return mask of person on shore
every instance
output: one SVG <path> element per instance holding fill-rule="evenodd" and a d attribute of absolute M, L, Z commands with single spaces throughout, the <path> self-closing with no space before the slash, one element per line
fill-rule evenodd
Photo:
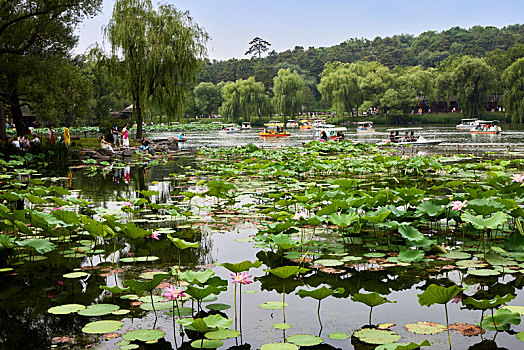
<path fill-rule="evenodd" d="M 113 138 L 113 143 L 115 147 L 117 147 L 119 143 L 121 146 L 121 141 L 120 136 L 118 131 L 118 127 L 117 124 L 114 124 L 111 131 Z"/>
<path fill-rule="evenodd" d="M 51 127 L 53 126 L 49 126 L 47 133 L 48 137 L 50 143 L 53 144 L 55 140 L 55 132 L 53 128 Z"/>
<path fill-rule="evenodd" d="M 71 143 L 69 125 L 67 125 L 64 130 L 64 142 L 66 146 L 70 146 Z"/>
<path fill-rule="evenodd" d="M 128 126 L 126 123 L 123 129 L 122 128 L 122 133 L 123 137 L 122 144 L 124 147 L 129 147 L 129 135 Z"/>
<path fill-rule="evenodd" d="M 144 136 L 141 142 L 142 144 L 142 145 L 139 149 L 139 151 L 145 151 L 150 152 L 150 141 Z"/>
<path fill-rule="evenodd" d="M 183 141 L 185 137 L 185 134 L 181 132 L 178 135 L 178 147 L 181 151 L 183 147 Z"/>
<path fill-rule="evenodd" d="M 115 153 L 110 143 L 105 140 L 105 136 L 101 136 L 100 143 L 100 145 L 101 149 L 105 150 L 109 150 L 113 154 Z"/>

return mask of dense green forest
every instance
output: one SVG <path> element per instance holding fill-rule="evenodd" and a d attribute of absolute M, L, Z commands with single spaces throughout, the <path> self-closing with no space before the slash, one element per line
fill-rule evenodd
<path fill-rule="evenodd" d="M 400 117 L 414 113 L 460 111 L 469 116 L 478 116 L 482 111 L 503 108 L 512 121 L 521 122 L 524 111 L 524 25 L 513 25 L 502 28 L 476 26 L 469 29 L 455 27 L 441 32 L 429 31 L 416 36 L 406 34 L 374 39 L 350 39 L 336 46 L 306 49 L 299 47 L 278 53 L 267 48 L 270 43 L 258 37 L 250 42 L 267 47 L 251 47 L 245 54 L 253 54 L 251 58 L 214 61 L 205 58 L 204 49 L 208 35 L 190 18 L 168 6 L 154 7 L 150 0 L 141 0 L 141 10 L 132 1 L 118 0 L 119 11 L 126 14 L 123 18 L 133 23 L 140 20 L 135 11 L 154 14 L 146 18 L 171 18 L 174 23 L 170 28 L 165 20 L 153 21 L 131 28 L 149 28 L 143 34 L 133 36 L 138 45 L 147 45 L 148 54 L 138 55 L 130 51 L 129 58 L 104 52 L 98 46 L 83 55 L 71 55 L 77 40 L 73 30 L 84 18 L 97 15 L 101 5 L 101 0 L 35 0 L 36 8 L 21 0 L 16 0 L 0 5 L 0 115 L 0 121 L 13 120 L 20 135 L 28 132 L 23 110 L 27 111 L 43 124 L 66 125 L 98 125 L 111 123 L 110 113 L 141 101 L 135 111 L 135 121 L 161 117 L 163 121 L 220 114 L 230 120 L 261 120 L 277 115 L 292 117 L 304 112 L 332 110 L 340 117 L 372 112 L 383 116 Z M 152 40 L 147 39 L 148 32 L 166 33 L 169 28 L 182 31 L 191 50 L 179 50 L 171 39 L 174 35 L 162 35 L 162 45 L 151 46 Z M 112 19 L 107 26 L 107 38 L 115 49 L 122 49 L 132 31 L 117 31 L 118 26 L 127 26 Z M 186 53 L 187 57 L 170 54 L 177 51 Z M 0 138 L 5 138 L 5 127 L 0 129 Z M 133 86 L 135 80 L 142 85 Z"/>

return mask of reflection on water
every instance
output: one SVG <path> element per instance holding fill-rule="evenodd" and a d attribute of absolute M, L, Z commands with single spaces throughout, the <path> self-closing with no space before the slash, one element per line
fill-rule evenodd
<path fill-rule="evenodd" d="M 224 133 L 217 131 L 194 131 L 185 133 L 188 140 L 184 145 L 185 148 L 196 149 L 194 148 L 225 146 L 229 147 L 251 143 L 261 147 L 269 147 L 300 146 L 313 139 L 313 130 L 286 129 L 291 132 L 291 137 L 273 138 L 267 138 L 261 137 L 257 134 L 263 129 L 259 128 L 252 128 L 254 129 L 242 131 L 235 133 Z M 502 124 L 503 133 L 498 135 L 489 135 L 471 134 L 467 131 L 457 130 L 454 125 L 450 126 L 434 125 L 428 125 L 420 126 L 424 129 L 419 133 L 426 138 L 431 139 L 443 139 L 445 144 L 484 143 L 502 143 L 507 144 L 522 143 L 524 140 L 524 126 L 519 124 Z M 376 126 L 377 133 L 367 134 L 357 134 L 356 130 L 356 126 L 347 126 L 346 137 L 355 140 L 368 143 L 376 143 L 389 138 L 389 134 L 386 130 L 395 126 Z M 165 132 L 161 133 L 150 133 L 146 136 L 152 140 L 159 139 L 164 139 L 170 137 L 176 137 L 177 134 L 172 132 Z"/>

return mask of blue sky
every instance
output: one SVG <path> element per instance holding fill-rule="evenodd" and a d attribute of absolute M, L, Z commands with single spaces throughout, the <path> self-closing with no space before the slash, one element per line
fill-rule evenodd
<path fill-rule="evenodd" d="M 377 36 L 384 37 L 402 33 L 417 35 L 428 30 L 442 31 L 454 26 L 469 28 L 475 25 L 503 27 L 511 24 L 524 23 L 524 1 L 520 0 L 388 0 L 213 0 L 163 0 L 163 3 L 172 3 L 180 10 L 188 10 L 197 23 L 207 31 L 211 38 L 208 44 L 208 56 L 213 59 L 245 58 L 244 53 L 247 49 L 250 40 L 258 36 L 272 43 L 270 49 L 280 52 L 298 46 L 309 47 L 332 46 L 353 37 L 372 39 Z M 104 0 L 103 10 L 100 15 L 81 24 L 77 32 L 80 40 L 76 52 L 81 53 L 96 42 L 102 43 L 101 27 L 107 23 L 110 17 L 114 0 Z"/>

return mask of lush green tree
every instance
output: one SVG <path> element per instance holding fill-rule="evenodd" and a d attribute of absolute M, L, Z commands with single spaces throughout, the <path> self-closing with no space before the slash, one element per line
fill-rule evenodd
<path fill-rule="evenodd" d="M 219 108 L 222 103 L 222 98 L 220 88 L 214 84 L 209 82 L 202 82 L 196 86 L 193 91 L 194 93 L 196 106 L 201 114 L 208 116 L 214 113 L 217 113 Z"/>
<path fill-rule="evenodd" d="M 225 117 L 230 119 L 235 122 L 239 122 L 243 120 L 251 120 L 252 117 L 257 116 L 267 115 L 269 110 L 270 99 L 265 92 L 265 86 L 260 82 L 256 82 L 254 78 L 252 77 L 245 80 L 240 79 L 235 82 L 228 82 L 223 85 L 221 89 L 221 93 L 224 101 L 219 109 L 220 114 Z"/>
<path fill-rule="evenodd" d="M 506 109 L 506 113 L 511 117 L 512 122 L 522 122 L 524 113 L 524 58 L 520 58 L 508 67 L 504 72 L 502 78 L 505 87 L 503 103 Z"/>
<path fill-rule="evenodd" d="M 29 1 L 21 0 L 0 1 L 0 97 L 3 101 L 3 107 L 8 108 L 19 135 L 27 134 L 29 130 L 22 117 L 21 107 L 26 105 L 33 108 L 34 101 L 23 88 L 29 86 L 19 80 L 23 79 L 30 80 L 29 74 L 39 73 L 34 67 L 35 62 L 45 65 L 44 61 L 50 59 L 48 66 L 52 66 L 56 59 L 67 58 L 77 39 L 74 32 L 75 27 L 83 18 L 96 15 L 102 0 L 33 0 Z M 5 138 L 5 120 L 0 120 L 0 138 Z M 61 89 L 55 89 L 53 93 L 62 94 Z M 63 70 L 68 71 L 71 66 L 67 65 Z M 48 76 L 44 78 L 50 80 L 52 76 Z M 0 119 L 6 114 L 0 113 Z"/>
<path fill-rule="evenodd" d="M 153 7 L 151 0 L 116 0 L 112 16 L 105 30 L 105 35 L 111 44 L 112 52 L 109 61 L 112 73 L 123 81 L 126 92 L 133 102 L 133 112 L 136 118 L 137 126 L 136 138 L 142 138 L 142 124 L 144 111 L 150 108 L 149 103 L 152 100 L 170 115 L 181 116 L 184 110 L 184 99 L 188 85 L 193 81 L 201 62 L 201 58 L 205 53 L 205 43 L 208 35 L 193 21 L 188 12 L 180 12 L 171 5 L 162 5 L 157 8 Z"/>
<path fill-rule="evenodd" d="M 358 76 L 350 70 L 349 65 L 336 62 L 334 64 L 326 64 L 319 84 L 318 85 L 318 89 L 324 98 L 332 101 L 332 104 L 338 116 L 343 116 L 345 111 L 349 113 L 353 114 L 353 108 L 357 108 L 361 103 L 361 96 L 359 92 L 358 81 Z"/>
<path fill-rule="evenodd" d="M 261 58 L 262 53 L 268 51 L 271 45 L 268 41 L 264 40 L 259 37 L 255 37 L 249 44 L 250 45 L 249 49 L 245 52 L 245 55 L 250 55 L 254 56 L 258 55 L 258 58 Z"/>
<path fill-rule="evenodd" d="M 292 71 L 289 69 L 280 69 L 274 79 L 273 95 L 274 93 L 273 103 L 276 112 L 283 114 L 285 117 L 299 115 L 304 101 L 304 96 L 305 86 L 304 79 L 299 75 L 297 71 Z"/>
<path fill-rule="evenodd" d="M 463 111 L 464 115 L 473 118 L 478 118 L 481 107 L 485 102 L 492 72 L 490 68 L 483 59 L 467 56 L 459 60 L 457 65 L 453 68 L 453 72 L 451 76 L 451 82 L 453 90 L 457 96 L 457 100 Z"/>

